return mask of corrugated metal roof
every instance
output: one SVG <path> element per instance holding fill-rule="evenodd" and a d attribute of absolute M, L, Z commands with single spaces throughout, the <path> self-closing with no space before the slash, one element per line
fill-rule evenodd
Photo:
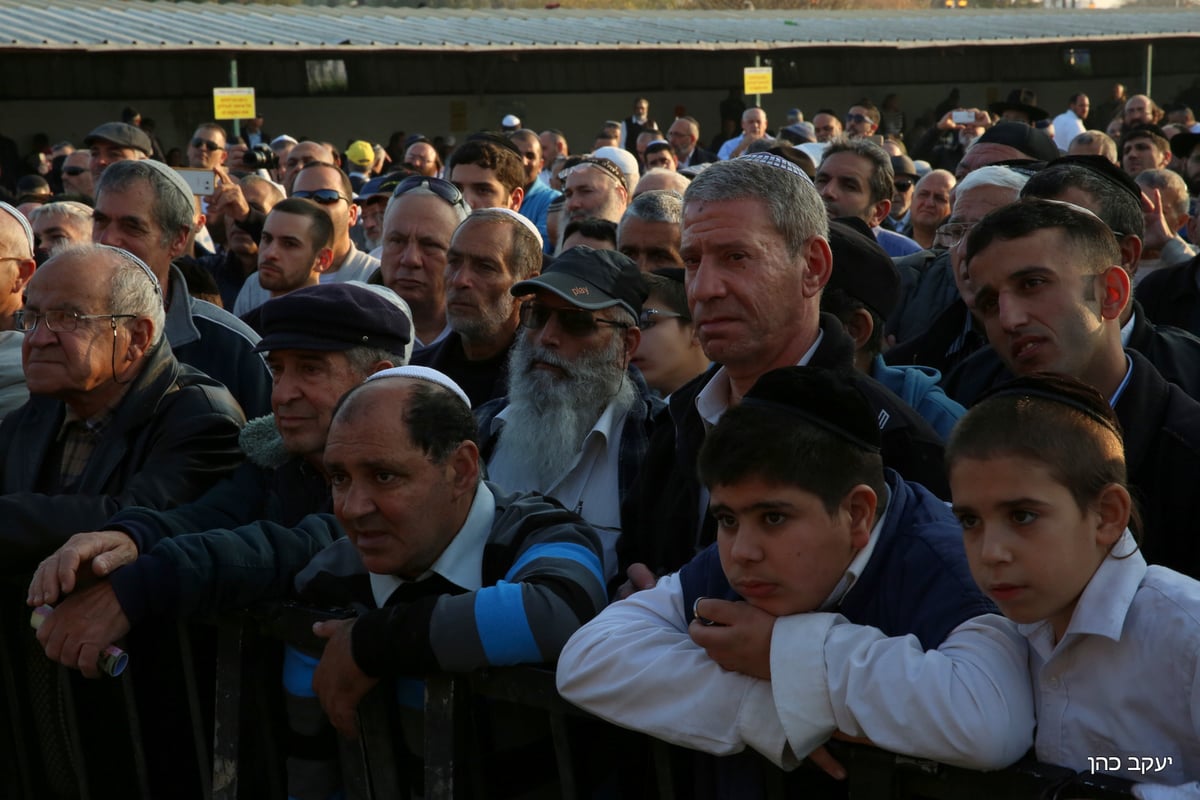
<path fill-rule="evenodd" d="M 860 46 L 909 48 L 1200 37 L 1200 12 L 1188 9 L 1099 11 L 1032 10 L 895 12 L 723 11 L 480 10 L 254 5 L 88 0 L 68 4 L 53 0 L 41 6 L 15 0 L 0 0 L 0 50 L 117 52 L 133 48 L 142 51 L 302 51 L 329 55 L 382 48 L 422 52 L 621 50 L 766 50 L 796 47 Z"/>

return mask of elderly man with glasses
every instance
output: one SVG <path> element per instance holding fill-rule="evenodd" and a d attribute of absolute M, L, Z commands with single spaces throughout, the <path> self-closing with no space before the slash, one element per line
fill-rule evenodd
<path fill-rule="evenodd" d="M 617 574 L 616 544 L 621 532 L 620 507 L 648 449 L 652 418 L 662 406 L 630 363 L 641 339 L 639 321 L 648 292 L 639 268 L 631 259 L 616 252 L 581 246 L 568 250 L 540 275 L 511 286 L 511 297 L 532 296 L 519 306 L 520 329 L 509 359 L 507 396 L 487 403 L 475 412 L 481 429 L 481 452 L 492 480 L 509 491 L 537 491 L 551 496 L 589 521 L 599 534 L 603 546 L 605 580 L 612 580 Z"/>
<path fill-rule="evenodd" d="M 76 531 L 94 529 L 118 509 L 127 505 L 168 506 L 193 499 L 241 460 L 236 441 L 245 418 L 231 394 L 213 379 L 178 362 L 165 340 L 165 312 L 160 284 L 146 265 L 123 249 L 87 244 L 65 249 L 36 271 L 25 289 L 25 307 L 15 315 L 15 329 L 24 331 L 23 366 L 31 399 L 0 427 L 5 456 L 0 473 L 0 505 L 6 507 L 4 534 L 0 534 L 0 550 L 7 568 L 31 567 Z"/>

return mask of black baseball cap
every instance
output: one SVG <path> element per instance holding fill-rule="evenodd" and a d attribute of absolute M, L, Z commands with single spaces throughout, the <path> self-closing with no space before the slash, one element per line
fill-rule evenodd
<path fill-rule="evenodd" d="M 510 291 L 513 296 L 523 296 L 542 290 L 549 291 L 577 307 L 589 310 L 598 310 L 620 305 L 630 312 L 635 319 L 639 318 L 648 290 L 639 268 L 631 259 L 615 250 L 598 250 L 582 245 L 567 250 L 556 257 L 553 263 L 538 276 L 516 283 Z"/>

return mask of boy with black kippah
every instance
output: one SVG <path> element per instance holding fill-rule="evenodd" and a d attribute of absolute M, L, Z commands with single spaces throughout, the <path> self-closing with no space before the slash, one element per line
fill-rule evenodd
<path fill-rule="evenodd" d="M 715 755 L 730 755 L 752 746 L 783 767 L 795 767 L 806 753 L 792 753 L 784 733 L 787 701 L 771 689 L 772 652 L 785 646 L 794 615 L 815 611 L 837 611 L 856 622 L 876 626 L 894 635 L 915 634 L 924 647 L 936 647 L 960 622 L 993 609 L 971 580 L 957 523 L 944 504 L 920 485 L 908 483 L 881 464 L 879 430 L 868 402 L 846 373 L 803 367 L 790 367 L 767 372 L 708 434 L 699 457 L 699 477 L 710 493 L 709 509 L 717 521 L 717 542 L 656 586 L 613 605 L 575 635 L 561 654 L 558 673 L 559 690 L 567 699 L 612 722 Z M 717 781 L 742 797 L 755 795 L 761 778 L 754 763 L 741 760 L 718 762 Z"/>

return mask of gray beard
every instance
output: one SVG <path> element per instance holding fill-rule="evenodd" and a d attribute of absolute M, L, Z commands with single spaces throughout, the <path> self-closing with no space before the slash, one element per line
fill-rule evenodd
<path fill-rule="evenodd" d="M 510 358 L 508 378 L 508 405 L 500 446 L 524 467 L 529 486 L 545 492 L 560 479 L 578 455 L 585 438 L 607 406 L 613 403 L 618 416 L 631 408 L 636 399 L 636 391 L 620 363 L 623 343 L 620 337 L 613 336 L 612 345 L 599 352 L 585 354 L 573 361 L 567 361 L 556 353 L 532 344 L 523 331 L 514 345 Z M 566 370 L 566 376 L 558 377 L 532 366 L 535 360 L 547 362 Z"/>

